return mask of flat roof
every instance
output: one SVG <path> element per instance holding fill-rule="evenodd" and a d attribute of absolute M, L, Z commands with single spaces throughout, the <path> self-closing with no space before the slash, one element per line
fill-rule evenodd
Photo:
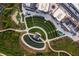
<path fill-rule="evenodd" d="M 30 7 L 30 4 L 32 3 L 25 3 L 26 6 Z"/>
<path fill-rule="evenodd" d="M 73 4 L 79 11 L 79 3 L 73 3 Z"/>
<path fill-rule="evenodd" d="M 51 11 L 53 13 L 57 10 L 58 6 L 56 3 L 50 3 L 50 10 L 48 11 Z M 53 8 L 51 7 L 55 6 L 55 8 Z"/>
<path fill-rule="evenodd" d="M 38 9 L 45 12 L 48 12 L 49 8 L 49 3 L 39 3 L 38 5 Z"/>
<path fill-rule="evenodd" d="M 58 8 L 54 13 L 53 16 L 57 18 L 58 21 L 61 21 L 66 15 L 64 11 L 62 9 Z"/>

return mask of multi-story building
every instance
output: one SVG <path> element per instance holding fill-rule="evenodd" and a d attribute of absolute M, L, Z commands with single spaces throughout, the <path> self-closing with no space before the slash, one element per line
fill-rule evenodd
<path fill-rule="evenodd" d="M 26 10 L 35 11 L 37 9 L 36 6 L 37 3 L 24 3 L 23 6 Z"/>
<path fill-rule="evenodd" d="M 70 19 L 72 23 L 76 24 L 75 25 L 75 30 L 78 31 L 79 31 L 79 9 L 78 11 L 76 7 L 75 9 L 75 6 L 73 4 L 69 3 L 65 4 L 67 3 L 63 4 L 60 4 L 60 6 L 62 6 L 68 13 L 71 17 L 72 18 L 74 19 Z"/>
<path fill-rule="evenodd" d="M 38 10 L 45 12 L 48 12 L 49 10 L 49 3 L 39 3 L 38 6 Z"/>
<path fill-rule="evenodd" d="M 36 3 L 24 4 L 25 9 L 28 9 L 28 10 L 34 10 L 35 11 L 36 10 L 36 11 L 40 11 L 41 12 L 47 13 L 51 15 L 57 19 L 57 21 L 58 21 L 63 24 L 62 25 L 64 25 L 65 28 L 67 28 L 67 30 L 74 33 L 75 32 L 78 31 L 79 28 L 79 21 L 78 20 L 79 20 L 78 16 L 77 11 L 75 11 L 76 9 L 73 8 L 73 7 L 70 7 L 71 6 L 71 4 L 67 4 L 67 5 L 65 4 L 66 6 L 64 6 L 62 4 L 56 4 L 56 3 L 38 3 L 36 4 Z M 76 13 L 76 14 L 75 13 Z M 76 14 L 77 14 L 77 15 Z"/>

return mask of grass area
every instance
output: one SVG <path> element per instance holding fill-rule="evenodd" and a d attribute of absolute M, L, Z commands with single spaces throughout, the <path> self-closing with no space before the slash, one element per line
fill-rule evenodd
<path fill-rule="evenodd" d="M 0 35 L 0 51 L 1 53 L 11 56 L 9 55 L 13 55 L 18 56 L 16 55 L 20 56 L 18 55 L 24 55 L 24 52 L 22 48 L 20 47 L 19 40 L 20 33 L 19 33 L 12 31 L 4 31 L 6 32 L 1 32 Z"/>
<path fill-rule="evenodd" d="M 36 56 L 58 56 L 58 53 L 50 51 L 48 52 L 38 52 L 37 51 Z"/>
<path fill-rule="evenodd" d="M 30 17 L 26 18 L 27 25 L 29 28 L 34 26 L 38 26 L 44 29 L 47 33 L 49 39 L 51 39 L 57 37 L 58 35 L 56 31 L 56 29 L 54 25 L 49 21 L 47 21 L 42 17 L 36 16 L 32 16 L 34 17 Z"/>
<path fill-rule="evenodd" d="M 37 31 L 40 35 L 41 33 L 41 36 L 45 41 L 46 39 L 45 33 L 41 30 L 37 28 L 34 28 L 28 31 L 31 33 L 34 33 L 34 35 Z"/>
<path fill-rule="evenodd" d="M 3 29 L 12 28 L 17 29 L 21 29 L 25 26 L 21 24 L 18 25 L 13 21 L 11 17 L 15 12 L 15 11 L 19 11 L 18 10 L 19 5 L 17 4 L 0 4 L 3 5 L 3 9 L 1 13 L 0 14 L 0 27 L 1 31 Z M 21 27 L 21 25 L 22 25 L 22 26 Z"/>
<path fill-rule="evenodd" d="M 18 13 L 16 17 L 19 22 L 21 18 L 21 17 L 19 13 Z"/>
<path fill-rule="evenodd" d="M 24 21 L 24 15 L 22 13 L 22 21 Z"/>
<path fill-rule="evenodd" d="M 52 50 L 48 48 L 50 47 L 46 48 L 46 51 L 40 52 L 36 52 L 36 56 L 58 56 L 58 53 L 56 52 L 50 51 Z"/>
<path fill-rule="evenodd" d="M 60 52 L 60 56 L 69 56 L 69 55 L 63 52 Z"/>
<path fill-rule="evenodd" d="M 52 48 L 54 48 L 56 50 L 62 50 L 66 51 L 72 55 L 77 56 L 79 55 L 79 43 L 78 42 L 74 42 L 71 38 L 67 37 L 63 37 L 65 38 L 61 38 L 57 40 L 55 40 L 50 42 Z"/>
<path fill-rule="evenodd" d="M 38 43 L 31 40 L 28 35 L 25 35 L 24 37 L 24 41 L 31 46 L 35 47 L 36 48 L 40 48 L 44 47 L 44 43 Z"/>

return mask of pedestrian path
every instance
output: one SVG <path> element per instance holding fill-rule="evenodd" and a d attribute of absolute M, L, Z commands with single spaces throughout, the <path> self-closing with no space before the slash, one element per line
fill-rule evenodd
<path fill-rule="evenodd" d="M 71 56 L 72 55 L 67 52 L 62 50 L 55 50 L 51 47 L 50 42 L 51 41 L 56 40 L 54 39 L 58 39 L 65 36 L 58 37 L 51 40 L 48 39 L 48 36 L 46 32 L 43 28 L 36 26 L 29 28 L 28 27 L 26 21 L 26 15 L 24 18 L 24 23 L 26 27 L 26 29 L 25 30 L 21 30 L 9 28 L 9 29 L 0 30 L 0 32 L 2 32 L 10 30 L 18 32 L 27 32 L 21 36 L 21 41 L 27 46 L 33 48 L 31 49 L 40 50 L 44 50 L 46 47 L 46 42 L 48 44 L 49 48 L 53 51 L 58 53 L 59 54 L 57 55 L 61 55 L 59 53 L 61 52 L 67 53 L 67 54 Z M 42 48 L 35 48 L 29 45 L 25 42 L 23 38 L 25 34 L 26 35 L 30 33 L 28 31 L 33 28 L 39 28 L 40 29 L 45 33 L 46 37 L 46 41 L 42 40 L 44 44 L 44 47 Z M 46 15 L 41 15 L 45 17 L 46 17 Z M 59 26 L 55 25 L 55 26 L 59 28 Z M 45 18 L 47 19 L 49 17 Z M 52 18 L 51 20 L 53 20 Z M 37 15 L 37 14 L 36 13 L 36 15 Z M 50 20 L 50 17 L 49 18 Z M 53 21 L 53 23 L 54 23 L 54 22 Z"/>

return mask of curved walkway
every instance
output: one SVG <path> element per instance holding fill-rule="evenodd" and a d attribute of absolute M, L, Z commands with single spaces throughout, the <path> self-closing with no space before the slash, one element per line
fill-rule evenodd
<path fill-rule="evenodd" d="M 19 24 L 19 22 L 16 18 L 16 17 L 18 13 L 18 11 L 16 11 L 11 17 L 13 21 L 17 24 Z"/>
<path fill-rule="evenodd" d="M 48 38 L 48 36 L 46 32 L 43 28 L 36 26 L 34 26 L 28 29 L 28 33 L 29 31 L 30 30 L 36 28 L 37 28 L 43 31 L 46 37 L 47 40 Z"/>
<path fill-rule="evenodd" d="M 5 54 L 1 53 L 0 52 L 0 56 L 7 56 Z"/>
<path fill-rule="evenodd" d="M 35 26 L 28 29 L 29 30 L 33 28 L 38 28 L 41 29 L 45 34 L 46 35 L 46 41 L 43 42 L 47 42 L 49 47 L 53 51 L 58 53 L 58 56 L 60 52 L 63 52 L 67 54 L 70 56 L 72 55 L 66 51 L 63 51 L 63 50 L 55 50 L 51 47 L 51 45 L 50 45 L 50 41 L 57 39 L 65 36 L 62 36 L 49 40 L 48 40 L 48 36 L 45 30 L 42 28 L 37 26 Z M 26 23 L 27 24 L 27 23 Z M 26 26 L 27 26 L 27 25 Z M 27 32 L 28 32 L 28 31 Z"/>
<path fill-rule="evenodd" d="M 49 47 L 52 51 L 56 52 L 60 53 L 58 52 L 63 52 L 69 55 L 69 56 L 73 56 L 71 54 L 66 51 L 62 50 L 54 50 L 51 46 L 49 41 L 47 41 Z"/>
<path fill-rule="evenodd" d="M 44 47 L 40 48 L 36 48 L 31 46 L 25 42 L 23 37 L 25 37 L 23 36 L 28 34 L 26 33 L 22 35 L 21 39 L 24 44 L 29 47 L 36 50 L 44 50 L 46 47 L 46 43 L 42 42 L 44 43 Z"/>
<path fill-rule="evenodd" d="M 39 42 L 35 40 L 32 38 L 31 37 L 30 35 L 34 35 L 35 34 L 29 33 L 27 34 L 31 34 L 29 35 L 28 35 L 31 40 L 37 43 L 43 43 L 45 41 L 41 38 L 40 37 L 41 41 L 42 42 Z"/>
<path fill-rule="evenodd" d="M 10 30 L 18 32 L 26 32 L 26 33 L 22 35 L 21 39 L 24 44 L 33 49 L 38 50 L 44 50 L 46 47 L 46 41 L 48 44 L 49 48 L 53 51 L 58 53 L 58 56 L 60 52 L 63 52 L 69 55 L 70 56 L 72 55 L 70 54 L 66 51 L 60 50 L 55 50 L 51 47 L 50 42 L 51 41 L 55 40 L 56 39 L 61 38 L 59 37 L 49 40 L 48 37 L 48 36 L 46 32 L 43 28 L 36 26 L 29 28 L 28 27 L 26 21 L 26 17 L 24 17 L 24 23 L 26 27 L 26 29 L 25 30 L 21 30 L 9 28 L 9 29 L 0 30 L 0 32 L 2 32 Z M 29 45 L 25 42 L 23 38 L 25 34 L 26 35 L 30 33 L 28 32 L 31 28 L 32 30 L 34 28 L 38 28 L 42 30 L 44 32 L 46 36 L 46 40 L 44 42 L 43 38 L 42 40 L 44 44 L 44 47 L 42 48 L 35 48 Z M 60 36 L 63 37 L 65 36 Z"/>
<path fill-rule="evenodd" d="M 10 30 L 18 32 L 26 32 L 26 30 L 20 30 L 9 28 L 8 29 L 0 30 L 0 32 L 2 32 Z"/>

